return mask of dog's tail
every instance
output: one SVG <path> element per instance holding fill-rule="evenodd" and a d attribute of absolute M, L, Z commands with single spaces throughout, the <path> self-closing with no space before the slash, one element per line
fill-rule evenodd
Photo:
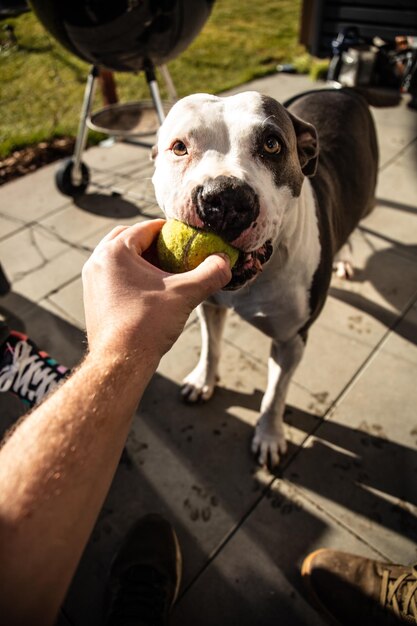
<path fill-rule="evenodd" d="M 355 93 L 363 97 L 370 106 L 381 108 L 384 107 L 395 107 L 400 104 L 402 97 L 399 90 L 376 88 L 361 86 L 357 86 L 353 87 L 343 87 L 341 91 Z"/>
<path fill-rule="evenodd" d="M 321 89 L 311 89 L 289 98 L 283 104 L 286 108 L 302 97 L 311 93 L 316 93 L 319 91 L 338 91 L 344 93 L 348 93 L 354 96 L 359 96 L 368 103 L 366 104 L 376 107 L 394 107 L 399 105 L 402 97 L 400 91 L 377 88 L 357 86 L 353 87 L 348 87 L 342 86 L 338 83 L 332 83 Z"/>

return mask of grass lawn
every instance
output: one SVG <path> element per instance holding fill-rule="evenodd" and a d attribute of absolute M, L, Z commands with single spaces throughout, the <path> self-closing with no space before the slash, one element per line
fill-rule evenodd
<path fill-rule="evenodd" d="M 18 45 L 9 49 L 0 48 L 0 101 L 2 114 L 0 124 L 0 158 L 6 156 L 16 149 L 58 136 L 76 134 L 84 88 L 89 66 L 65 50 L 46 32 L 32 12 L 6 21 L 14 26 Z M 304 50 L 298 43 L 300 12 L 300 0 L 272 0 L 256 3 L 251 0 L 218 0 L 209 19 L 201 33 L 181 56 L 169 64 L 169 69 L 180 96 L 199 91 L 216 93 L 274 71 L 277 63 L 291 61 Z M 149 99 L 149 93 L 142 74 L 116 73 L 116 79 L 120 101 Z M 95 108 L 101 108 L 100 93 L 97 89 Z"/>

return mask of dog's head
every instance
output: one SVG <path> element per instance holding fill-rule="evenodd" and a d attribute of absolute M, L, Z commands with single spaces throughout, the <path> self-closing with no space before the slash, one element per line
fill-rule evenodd
<path fill-rule="evenodd" d="M 153 178 L 157 201 L 167 218 L 174 218 L 194 226 L 215 232 L 241 251 L 239 260 L 233 270 L 233 277 L 227 288 L 235 289 L 256 276 L 270 256 L 290 214 L 296 198 L 300 195 L 304 177 L 314 175 L 318 151 L 316 131 L 313 126 L 295 117 L 274 99 L 252 92 L 246 92 L 229 97 L 222 98 L 206 94 L 198 94 L 186 97 L 175 104 L 159 130 L 158 142 L 153 151 L 156 166 Z"/>

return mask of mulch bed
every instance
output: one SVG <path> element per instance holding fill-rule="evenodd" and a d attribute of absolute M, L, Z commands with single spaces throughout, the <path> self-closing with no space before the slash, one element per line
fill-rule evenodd
<path fill-rule="evenodd" d="M 64 137 L 62 138 L 56 138 L 50 141 L 46 141 L 14 152 L 5 159 L 0 160 L 0 185 L 27 174 L 36 170 L 45 165 L 60 159 L 73 153 L 75 141 L 74 137 Z"/>

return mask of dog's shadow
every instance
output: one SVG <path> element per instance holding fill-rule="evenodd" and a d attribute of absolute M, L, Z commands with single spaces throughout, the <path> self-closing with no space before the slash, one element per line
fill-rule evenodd
<path fill-rule="evenodd" d="M 368 281 L 388 303 L 389 307 L 384 306 L 368 298 L 354 290 L 350 290 L 348 284 L 344 290 L 342 282 L 332 284 L 329 290 L 329 295 L 352 306 L 358 310 L 368 314 L 407 340 L 415 344 L 417 343 L 417 326 L 405 316 L 401 316 L 402 312 L 407 313 L 406 307 L 411 295 L 415 295 L 414 278 L 407 273 L 401 273 L 405 259 L 417 262 L 417 245 L 395 245 L 385 249 L 373 251 L 363 269 L 355 268 L 354 275 L 350 282 L 359 284 Z M 403 296 L 406 290 L 410 292 L 408 296 Z"/>
<path fill-rule="evenodd" d="M 417 519 L 406 507 L 393 506 L 392 499 L 399 501 L 403 500 L 417 507 L 417 496 L 412 475 L 406 468 L 417 468 L 417 453 L 414 449 L 387 439 L 382 427 L 370 426 L 365 421 L 356 429 L 288 405 L 285 412 L 286 429 L 289 434 L 289 448 L 278 469 L 269 473 L 271 485 L 275 478 L 287 477 L 294 483 L 365 517 L 370 515 L 390 529 L 417 539 Z M 251 394 L 219 387 L 211 401 L 203 404 L 187 405 L 180 401 L 178 385 L 158 374 L 151 382 L 140 407 L 140 418 L 154 431 L 158 431 L 166 446 L 197 472 L 202 474 L 202 481 L 213 481 L 213 487 L 218 497 L 226 507 L 235 501 L 229 492 L 233 485 L 243 485 L 249 477 L 251 489 L 256 491 L 257 462 L 250 451 L 250 444 L 263 393 L 259 388 Z M 232 409 L 236 407 L 253 416 L 248 420 L 239 419 Z M 297 443 L 293 443 L 291 432 L 297 431 Z M 258 487 L 263 489 L 268 482 L 264 477 Z M 128 446 L 129 454 L 135 455 L 135 448 Z M 347 489 L 340 489 L 340 479 L 346 484 Z M 236 516 L 236 511 L 230 510 L 230 514 Z M 377 493 L 386 494 L 380 498 Z"/>

